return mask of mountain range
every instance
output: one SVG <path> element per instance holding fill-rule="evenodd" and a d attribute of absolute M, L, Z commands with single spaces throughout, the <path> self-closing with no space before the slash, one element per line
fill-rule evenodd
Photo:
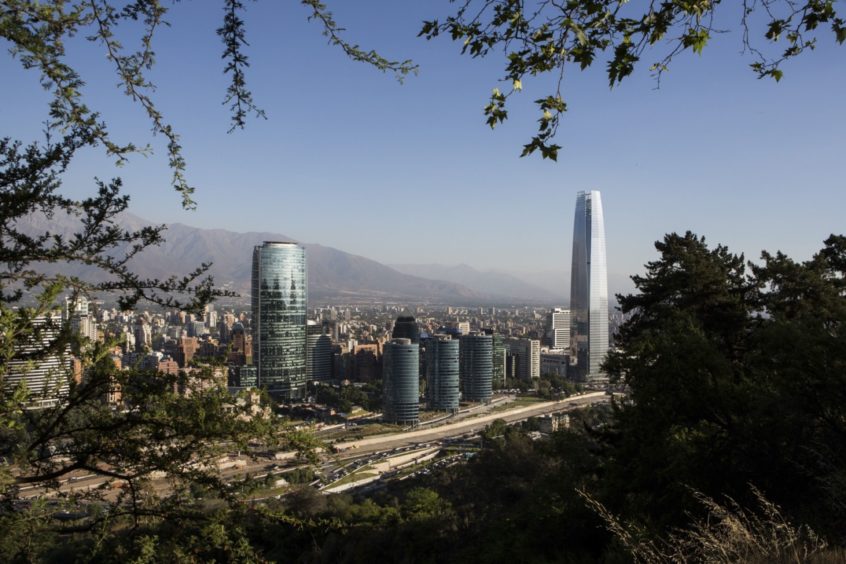
<path fill-rule="evenodd" d="M 312 302 L 395 301 L 462 304 L 517 303 L 549 304 L 557 301 L 551 292 L 504 273 L 478 271 L 465 265 L 457 267 L 442 267 L 439 271 L 443 276 L 431 276 L 432 266 L 417 268 L 413 265 L 391 267 L 370 259 L 318 244 L 302 243 L 306 249 L 308 270 L 309 298 Z M 176 223 L 167 225 L 164 244 L 148 248 L 132 259 L 130 264 L 133 271 L 143 278 L 166 278 L 174 274 L 186 273 L 203 262 L 213 262 L 210 272 L 217 286 L 237 292 L 245 299 L 249 297 L 253 247 L 267 240 L 297 240 L 282 234 L 267 232 L 236 232 L 220 229 L 206 229 Z M 56 232 L 70 234 L 78 227 L 77 219 L 67 216 L 48 219 L 35 215 L 19 226 L 31 233 Z M 64 273 L 91 280 L 99 280 L 103 277 L 91 267 L 79 264 L 61 266 Z M 125 212 L 121 217 L 120 224 L 127 229 L 136 229 L 153 223 Z"/>
<path fill-rule="evenodd" d="M 488 295 L 503 296 L 518 296 L 526 300 L 544 303 L 564 303 L 566 294 L 564 285 L 556 289 L 549 289 L 535 284 L 516 274 L 495 270 L 479 270 L 465 264 L 453 266 L 437 264 L 392 264 L 391 267 L 403 273 L 423 278 L 442 280 L 462 285 Z"/>

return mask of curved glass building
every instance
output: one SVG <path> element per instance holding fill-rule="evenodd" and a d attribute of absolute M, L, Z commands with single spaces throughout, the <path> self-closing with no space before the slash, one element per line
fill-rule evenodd
<path fill-rule="evenodd" d="M 267 388 L 270 393 L 286 400 L 295 400 L 304 398 L 306 383 L 306 323 L 307 287 L 305 249 L 294 242 L 265 242 L 254 248 L 252 270 L 252 295 L 253 361 L 257 368 L 259 386 Z"/>
<path fill-rule="evenodd" d="M 457 412 L 459 405 L 459 341 L 451 339 L 448 335 L 436 335 L 426 341 L 426 360 L 427 404 L 430 409 Z"/>
<path fill-rule="evenodd" d="M 582 381 L 595 381 L 607 378 L 600 368 L 608 350 L 609 332 L 606 243 L 601 195 L 599 191 L 578 192 L 576 203 L 572 255 L 570 304 L 572 349 L 577 362 L 575 369 L 578 379 Z"/>
<path fill-rule="evenodd" d="M 460 374 L 463 397 L 466 401 L 481 402 L 489 402 L 492 396 L 493 356 L 493 340 L 492 335 L 473 333 L 460 337 Z"/>
<path fill-rule="evenodd" d="M 419 420 L 419 345 L 407 339 L 399 338 L 385 344 L 383 355 L 383 419 L 389 422 L 401 424 L 417 424 Z"/>

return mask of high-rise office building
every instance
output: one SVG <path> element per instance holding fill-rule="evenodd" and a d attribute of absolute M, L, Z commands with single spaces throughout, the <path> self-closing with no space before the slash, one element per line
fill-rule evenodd
<path fill-rule="evenodd" d="M 468 401 L 488 403 L 491 399 L 492 393 L 493 361 L 493 339 L 491 335 L 472 333 L 460 337 L 460 375 L 463 398 Z"/>
<path fill-rule="evenodd" d="M 426 340 L 426 388 L 427 402 L 430 409 L 457 412 L 459 405 L 459 341 L 451 339 L 450 335 L 436 335 Z"/>
<path fill-rule="evenodd" d="M 352 349 L 352 358 L 353 362 L 352 369 L 352 374 L 355 380 L 362 382 L 369 382 L 378 378 L 380 370 L 381 354 L 380 345 L 377 343 L 365 343 L 363 344 L 356 344 Z"/>
<path fill-rule="evenodd" d="M 512 376 L 528 383 L 540 378 L 540 341 L 535 339 L 517 338 L 510 338 L 505 340 L 504 344 L 507 356 L 510 359 L 512 368 Z"/>
<path fill-rule="evenodd" d="M 604 380 L 605 376 L 600 369 L 608 350 L 608 336 L 609 328 L 606 242 L 601 195 L 599 191 L 578 192 L 575 213 L 571 272 L 571 295 L 570 300 L 572 349 L 576 359 L 575 371 L 579 380 L 586 381 Z"/>
<path fill-rule="evenodd" d="M 492 364 L 493 369 L 492 378 L 492 385 L 494 389 L 500 389 L 504 387 L 506 382 L 506 353 L 504 339 L 503 335 L 495 334 L 491 331 L 492 339 L 492 353 L 493 357 Z"/>
<path fill-rule="evenodd" d="M 236 365 L 252 365 L 253 345 L 253 337 L 247 333 L 243 325 L 240 321 L 233 324 L 230 337 L 231 341 L 231 346 L 228 358 L 228 363 Z"/>
<path fill-rule="evenodd" d="M 419 420 L 419 345 L 404 338 L 397 338 L 384 345 L 383 360 L 383 419 L 389 422 L 401 424 L 417 424 Z"/>
<path fill-rule="evenodd" d="M 323 381 L 332 379 L 332 363 L 333 351 L 332 342 L 329 336 L 323 332 L 323 326 L 314 321 L 309 320 L 306 327 L 307 335 L 307 355 L 306 372 L 308 381 L 319 380 Z"/>
<path fill-rule="evenodd" d="M 393 328 L 392 335 L 392 339 L 403 338 L 409 339 L 413 343 L 419 343 L 419 329 L 414 317 L 408 313 L 404 313 L 397 318 Z"/>
<path fill-rule="evenodd" d="M 547 338 L 550 349 L 568 349 L 570 346 L 570 328 L 571 322 L 569 309 L 555 308 L 547 315 Z"/>
<path fill-rule="evenodd" d="M 252 296 L 253 361 L 257 367 L 259 387 L 266 387 L 270 393 L 287 400 L 296 400 L 304 397 L 306 382 L 306 327 L 307 285 L 305 249 L 293 242 L 265 242 L 254 248 L 252 270 Z"/>

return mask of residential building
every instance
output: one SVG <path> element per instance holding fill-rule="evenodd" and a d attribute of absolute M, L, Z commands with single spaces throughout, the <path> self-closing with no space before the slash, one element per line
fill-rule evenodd
<path fill-rule="evenodd" d="M 35 318 L 32 322 L 33 334 L 15 344 L 15 356 L 5 363 L 6 371 L 2 384 L 11 391 L 23 383 L 30 393 L 26 403 L 32 408 L 48 407 L 56 404 L 68 395 L 70 382 L 72 375 L 72 359 L 69 346 L 62 347 L 58 344 L 62 321 L 58 312 Z"/>

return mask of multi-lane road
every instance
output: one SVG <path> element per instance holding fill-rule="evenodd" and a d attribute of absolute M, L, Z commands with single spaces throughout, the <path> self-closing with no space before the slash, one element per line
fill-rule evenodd
<path fill-rule="evenodd" d="M 342 454 L 361 454 L 391 449 L 423 442 L 440 440 L 482 430 L 488 424 L 498 418 L 510 423 L 564 410 L 609 401 L 609 396 L 604 392 L 593 392 L 556 401 L 542 402 L 526 406 L 466 419 L 436 427 L 370 437 L 362 439 L 337 443 L 333 446 Z"/>
<path fill-rule="evenodd" d="M 497 419 L 512 423 L 547 414 L 554 413 L 608 401 L 609 397 L 603 392 L 593 392 L 556 401 L 542 402 L 492 413 L 468 416 L 457 421 L 436 426 L 414 429 L 407 431 L 342 442 L 333 444 L 339 456 L 331 460 L 327 460 L 323 468 L 345 464 L 344 460 L 348 460 L 372 454 L 415 445 L 421 443 L 433 442 L 478 432 L 491 422 Z M 221 471 L 221 476 L 227 480 L 239 479 L 248 473 L 255 474 L 262 471 L 274 474 L 284 471 L 273 461 L 256 459 L 246 456 L 232 456 L 229 467 Z M 93 474 L 80 473 L 71 475 L 62 480 L 60 491 L 68 492 L 93 489 L 101 485 L 109 479 Z M 47 493 L 43 487 L 35 485 L 22 488 L 22 497 L 38 497 Z M 276 453 L 276 458 L 280 460 L 293 460 L 295 453 Z"/>

